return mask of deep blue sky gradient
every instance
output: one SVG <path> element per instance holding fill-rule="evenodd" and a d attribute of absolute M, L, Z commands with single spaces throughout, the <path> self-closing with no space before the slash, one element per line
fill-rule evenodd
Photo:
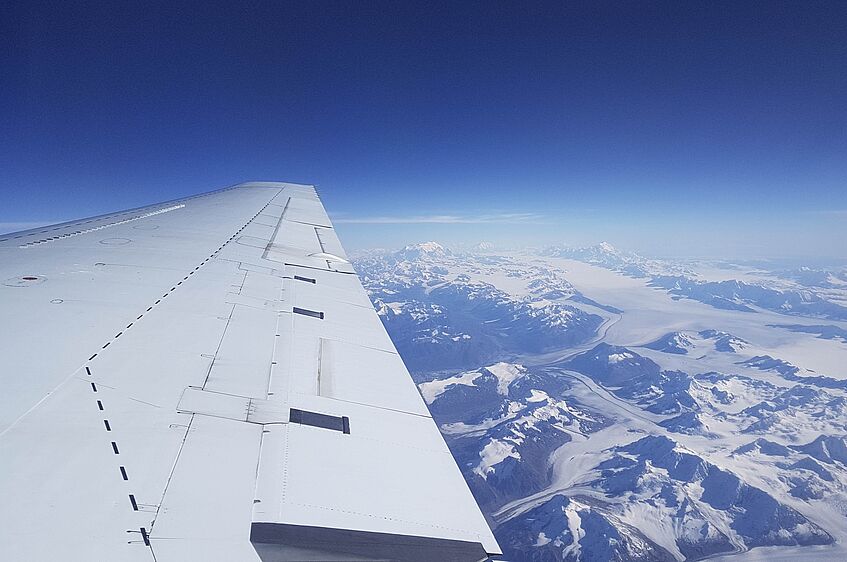
<path fill-rule="evenodd" d="M 57 221 L 175 198 L 250 179 L 275 179 L 316 183 L 347 247 L 394 246 L 432 238 L 455 244 L 490 239 L 501 244 L 609 242 L 655 255 L 847 257 L 847 2 L 483 3 L 244 2 L 219 5 L 172 3 L 4 3 L 0 9 L 0 224 Z"/>

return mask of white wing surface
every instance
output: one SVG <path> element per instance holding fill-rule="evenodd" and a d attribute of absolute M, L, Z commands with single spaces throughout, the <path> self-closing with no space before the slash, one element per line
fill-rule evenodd
<path fill-rule="evenodd" d="M 500 551 L 423 401 L 353 271 L 313 187 L 294 183 L 248 183 L 196 197 L 0 237 L 0 560 L 146 561 L 419 560 L 481 560 Z"/>

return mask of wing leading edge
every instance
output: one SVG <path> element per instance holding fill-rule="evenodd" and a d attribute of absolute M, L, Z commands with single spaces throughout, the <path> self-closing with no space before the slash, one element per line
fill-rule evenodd
<path fill-rule="evenodd" d="M 4 364 L 0 414 L 0 551 L 3 559 L 204 560 L 479 560 L 501 552 L 437 428 L 351 266 L 313 187 L 286 183 L 254 182 L 188 199 L 0 237 L 0 300 L 5 320 L 0 346 Z"/>

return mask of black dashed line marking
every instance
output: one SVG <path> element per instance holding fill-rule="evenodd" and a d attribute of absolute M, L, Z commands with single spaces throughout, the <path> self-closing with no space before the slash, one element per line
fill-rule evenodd
<path fill-rule="evenodd" d="M 124 466 L 121 466 L 119 467 L 122 478 L 124 481 L 128 481 L 128 476 L 126 470 Z"/>
<path fill-rule="evenodd" d="M 114 441 L 111 442 L 114 454 L 118 455 L 119 453 L 119 451 L 117 443 Z"/>
<path fill-rule="evenodd" d="M 131 504 L 134 511 L 139 511 L 138 506 L 135 498 L 133 494 L 129 494 L 129 499 Z"/>
<path fill-rule="evenodd" d="M 165 298 L 186 280 L 219 253 L 230 242 L 237 236 L 233 235 L 229 240 L 220 246 L 218 250 L 214 252 L 185 276 L 182 281 L 179 282 L 161 297 Z M 149 545 L 149 538 L 144 528 L 140 528 L 146 545 Z M 114 454 L 118 455 L 119 451 L 117 443 L 113 440 L 111 443 Z M 106 431 L 112 432 L 110 423 L 107 419 L 103 420 Z M 248 223 L 242 226 L 237 232 L 240 232 L 262 212 L 260 210 Z M 125 468 L 121 465 L 120 468 L 123 480 L 128 480 Z M 133 494 L 129 496 L 134 509 L 138 510 Z M 162 299 L 158 299 L 153 306 L 148 307 L 146 311 L 150 313 L 155 305 L 160 304 Z M 97 406 L 100 411 L 104 411 L 104 407 L 101 400 L 97 400 Z M 98 392 L 96 384 L 92 381 L 90 384 L 93 392 Z M 75 233 L 69 233 L 53 238 L 57 239 L 66 236 L 70 236 Z M 89 359 L 90 362 L 97 357 L 98 353 L 94 353 Z M 92 374 L 89 367 L 85 366 L 86 372 L 89 376 Z M 114 336 L 115 339 L 123 335 L 123 330 Z M 102 347 L 103 350 L 108 347 L 111 342 L 106 342 Z M 125 329 L 129 329 L 135 322 L 130 322 Z M 139 320 L 144 316 L 144 312 L 135 319 Z M 14 238 L 23 238 L 22 234 Z M 9 240 L 8 238 L 0 240 L 1 241 Z M 269 203 L 262 209 L 267 207 Z"/>
<path fill-rule="evenodd" d="M 149 547 L 150 545 L 149 535 L 144 527 L 141 527 L 140 530 L 144 544 Z"/>

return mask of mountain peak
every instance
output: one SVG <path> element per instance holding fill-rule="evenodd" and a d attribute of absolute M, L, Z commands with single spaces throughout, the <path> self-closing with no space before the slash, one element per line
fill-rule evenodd
<path fill-rule="evenodd" d="M 435 241 L 429 241 L 427 242 L 413 244 L 406 246 L 402 251 L 416 251 L 422 253 L 444 255 L 448 255 L 452 253 L 451 251 Z"/>
<path fill-rule="evenodd" d="M 438 253 L 444 252 L 447 250 L 442 245 L 438 243 L 433 241 L 426 242 L 407 246 L 407 249 L 418 249 L 425 252 Z"/>
<path fill-rule="evenodd" d="M 471 247 L 471 251 L 479 251 L 484 252 L 493 250 L 495 247 L 495 243 L 486 241 L 481 241 Z"/>
<path fill-rule="evenodd" d="M 453 255 L 449 249 L 438 243 L 433 241 L 408 245 L 397 253 L 400 258 L 407 260 L 414 260 L 426 257 L 435 257 L 440 258 Z"/>

